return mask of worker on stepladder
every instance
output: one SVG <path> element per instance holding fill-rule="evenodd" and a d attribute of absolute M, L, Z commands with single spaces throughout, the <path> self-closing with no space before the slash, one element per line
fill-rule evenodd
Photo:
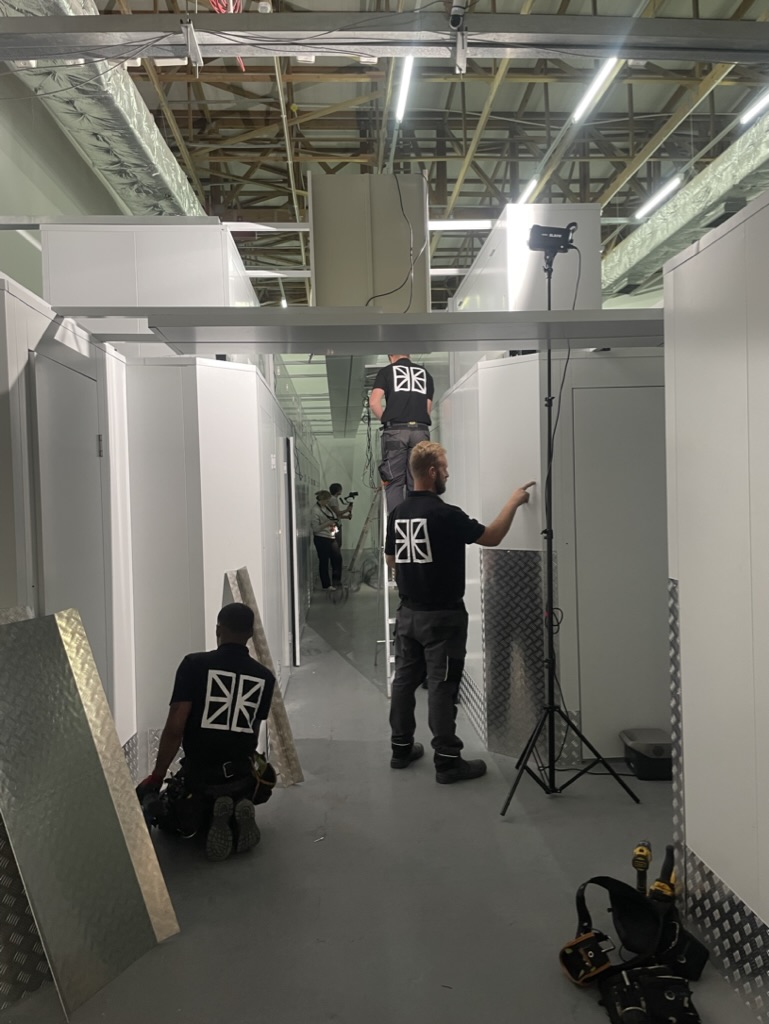
<path fill-rule="evenodd" d="M 464 760 L 461 755 L 463 745 L 456 733 L 457 702 L 466 653 L 468 615 L 464 607 L 466 545 L 476 543 L 490 548 L 499 545 L 509 531 L 518 508 L 528 502 L 532 481 L 516 489 L 493 521 L 487 527 L 441 499 L 449 477 L 446 450 L 435 442 L 422 442 L 415 447 L 410 458 L 415 490 L 388 517 L 385 551 L 388 566 L 395 571 L 401 603 L 396 614 L 395 639 L 395 667 L 390 710 L 392 753 L 390 767 L 402 770 L 424 755 L 423 745 L 415 741 L 415 694 L 426 673 L 428 688 L 428 723 L 431 731 L 436 781 L 444 785 L 479 778 L 487 772 L 484 760 Z"/>
<path fill-rule="evenodd" d="M 410 452 L 419 442 L 429 440 L 434 383 L 431 374 L 423 367 L 412 363 L 408 354 L 389 354 L 389 366 L 382 368 L 376 376 L 369 400 L 370 409 L 382 424 L 382 460 L 379 471 L 384 484 L 388 514 L 405 498 L 413 486 L 409 465 Z"/>

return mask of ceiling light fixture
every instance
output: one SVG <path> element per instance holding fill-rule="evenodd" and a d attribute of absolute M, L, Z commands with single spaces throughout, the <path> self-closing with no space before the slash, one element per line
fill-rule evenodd
<path fill-rule="evenodd" d="M 414 62 L 414 57 L 411 55 L 405 58 L 400 85 L 400 89 L 396 109 L 395 118 L 398 123 L 402 122 L 405 112 Z"/>
<path fill-rule="evenodd" d="M 455 267 L 432 267 L 430 270 L 430 277 L 438 277 L 463 276 L 467 273 L 466 269 Z"/>
<path fill-rule="evenodd" d="M 682 183 L 683 178 L 679 175 L 670 180 L 651 197 L 637 212 L 635 216 L 638 220 L 642 219 L 650 212 L 658 206 L 674 192 Z"/>
<path fill-rule="evenodd" d="M 585 116 L 596 97 L 599 91 L 606 81 L 617 62 L 618 58 L 612 57 L 605 61 L 602 67 L 598 72 L 581 101 L 572 115 L 572 120 L 576 124 Z"/>
<path fill-rule="evenodd" d="M 301 63 L 310 64 L 314 64 L 316 60 L 315 54 L 309 53 L 297 53 L 295 56 L 297 62 Z"/>
<path fill-rule="evenodd" d="M 278 222 L 270 223 L 237 221 L 235 222 L 222 222 L 222 226 L 226 227 L 231 233 L 255 233 L 278 232 L 309 232 L 310 228 L 309 222 Z"/>
<path fill-rule="evenodd" d="M 740 118 L 740 123 L 744 125 L 750 122 L 769 105 L 769 90 L 764 95 L 757 100 L 754 104 L 750 106 Z"/>
<path fill-rule="evenodd" d="M 538 184 L 538 178 L 531 178 L 522 194 L 517 201 L 517 205 L 522 205 L 526 204 L 529 198 L 530 198 Z"/>

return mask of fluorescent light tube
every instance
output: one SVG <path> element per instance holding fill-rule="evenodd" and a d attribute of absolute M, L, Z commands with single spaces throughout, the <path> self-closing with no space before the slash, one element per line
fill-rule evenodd
<path fill-rule="evenodd" d="M 681 185 L 682 181 L 681 176 L 676 176 L 668 182 L 651 197 L 636 213 L 636 219 L 643 219 L 648 213 L 659 205 L 667 198 Z"/>
<path fill-rule="evenodd" d="M 252 233 L 275 232 L 309 232 L 310 227 L 309 222 L 278 222 L 266 223 L 256 222 L 238 221 L 236 222 L 222 222 L 222 226 L 226 227 L 231 233 Z"/>
<path fill-rule="evenodd" d="M 414 56 L 409 56 L 405 58 L 400 85 L 400 89 L 395 116 L 397 122 L 400 123 L 403 119 L 407 101 L 414 61 Z"/>
<path fill-rule="evenodd" d="M 467 273 L 465 269 L 454 267 L 437 267 L 433 268 L 430 268 L 430 277 L 436 277 L 463 276 Z"/>
<path fill-rule="evenodd" d="M 749 123 L 751 121 L 762 111 L 769 105 L 769 91 L 768 91 L 750 107 L 746 111 L 740 118 L 740 123 L 744 125 Z"/>
<path fill-rule="evenodd" d="M 592 104 L 596 96 L 616 64 L 618 58 L 613 57 L 606 60 L 594 79 L 572 116 L 573 123 L 578 123 L 585 115 Z"/>
<path fill-rule="evenodd" d="M 428 220 L 429 231 L 469 231 L 474 230 L 483 231 L 490 230 L 493 225 L 492 219 L 482 219 L 474 220 L 470 219 L 444 220 L 436 220 Z"/>
<path fill-rule="evenodd" d="M 534 191 L 538 183 L 538 179 L 532 178 L 527 185 L 517 202 L 518 205 L 522 205 L 526 203 Z"/>

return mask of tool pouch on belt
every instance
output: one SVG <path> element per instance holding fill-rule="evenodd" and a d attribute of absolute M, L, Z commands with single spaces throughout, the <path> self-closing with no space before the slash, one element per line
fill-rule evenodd
<path fill-rule="evenodd" d="M 665 966 L 647 966 L 627 969 L 606 977 L 599 981 L 601 1000 L 606 1009 L 612 1024 L 700 1024 L 700 1018 L 693 1004 L 688 980 L 674 974 Z"/>
<path fill-rule="evenodd" d="M 569 978 L 577 985 L 584 985 L 590 983 L 600 974 L 612 966 L 608 954 L 614 947 L 606 935 L 595 930 L 579 936 L 563 947 L 559 955 L 561 964 Z"/>
<path fill-rule="evenodd" d="M 674 901 L 650 899 L 622 881 L 606 876 L 595 876 L 579 887 L 576 896 L 578 921 L 576 938 L 561 950 L 560 960 L 571 980 L 580 985 L 588 983 L 600 973 L 650 965 L 664 965 L 667 973 L 693 980 L 699 979 L 708 957 L 708 951 L 695 937 L 685 930 Z M 594 931 L 585 898 L 585 890 L 591 883 L 606 890 L 610 897 L 612 918 L 617 937 L 623 948 L 636 957 L 616 967 L 608 963 L 607 949 L 590 937 L 598 935 L 605 942 L 606 936 Z"/>
<path fill-rule="evenodd" d="M 275 770 L 262 754 L 258 753 L 253 754 L 251 772 L 256 782 L 256 787 L 251 801 L 256 805 L 266 803 L 272 795 L 277 779 Z"/>

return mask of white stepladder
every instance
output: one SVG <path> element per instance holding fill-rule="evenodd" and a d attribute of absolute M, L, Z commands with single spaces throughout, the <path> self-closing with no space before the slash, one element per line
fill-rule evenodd
<path fill-rule="evenodd" d="M 392 631 L 396 621 L 390 610 L 390 572 L 388 568 L 384 551 L 386 540 L 388 514 L 387 516 L 386 488 L 382 488 L 382 554 L 380 563 L 383 583 L 383 594 L 385 637 L 384 642 L 385 648 L 387 679 L 387 695 L 389 699 L 392 694 L 392 686 L 395 670 L 395 657 Z"/>

